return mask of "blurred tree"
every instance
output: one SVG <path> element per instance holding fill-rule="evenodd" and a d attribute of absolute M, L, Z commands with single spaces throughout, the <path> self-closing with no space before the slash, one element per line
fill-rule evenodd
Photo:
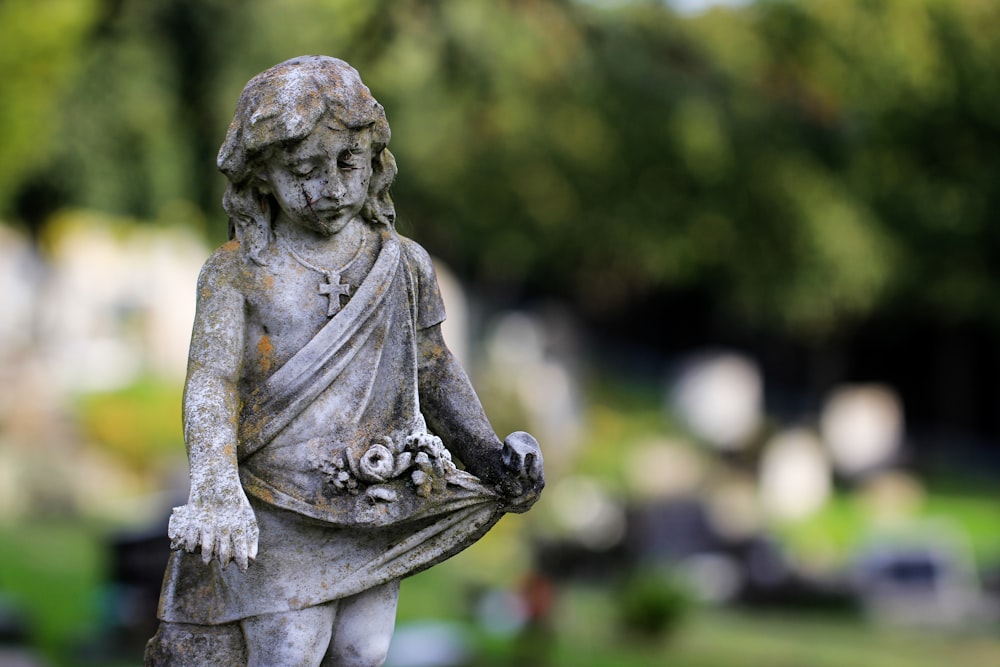
<path fill-rule="evenodd" d="M 664 290 L 700 290 L 727 315 L 757 328 L 809 339 L 834 335 L 877 313 L 934 309 L 952 320 L 994 320 L 989 307 L 1000 291 L 1000 279 L 990 270 L 1000 254 L 1000 231 L 992 223 L 1000 206 L 1000 128 L 997 121 L 1000 6 L 990 0 L 769 0 L 682 17 L 662 3 L 587 3 L 570 0 L 285 0 L 103 0 L 102 4 L 11 0 L 0 6 L 0 56 L 14 74 L 0 82 L 0 131 L 11 146 L 0 165 L 0 206 L 47 199 L 36 174 L 43 173 L 71 203 L 152 219 L 178 199 L 193 202 L 210 216 L 212 239 L 221 239 L 221 179 L 213 160 L 240 88 L 255 72 L 298 53 L 331 53 L 353 62 L 388 110 L 400 172 L 396 188 L 402 226 L 465 276 L 507 293 L 545 292 L 573 299 L 586 313 L 605 318 Z"/>
<path fill-rule="evenodd" d="M 694 180 L 681 163 L 671 136 L 670 113 L 679 101 L 711 85 L 711 73 L 682 34 L 677 18 L 655 6 L 605 12 L 558 0 L 529 2 L 410 2 L 411 11 L 384 14 L 394 39 L 370 64 L 369 82 L 386 99 L 397 138 L 393 144 L 402 170 L 397 189 L 403 217 L 413 221 L 414 232 L 447 261 L 481 284 L 552 291 L 573 297 L 586 309 L 598 313 L 648 287 L 694 278 L 700 258 L 691 251 L 686 218 Z"/>
<path fill-rule="evenodd" d="M 53 189 L 44 185 L 44 169 L 58 146 L 63 133 L 59 121 L 59 106 L 66 89 L 73 81 L 82 40 L 96 18 L 95 2 L 91 0 L 6 0 L 0 4 L 0 80 L 0 135 L 3 139 L 3 147 L 0 151 L 0 214 L 11 213 L 16 204 L 25 209 L 19 217 L 35 232 L 48 212 L 42 200 Z"/>
<path fill-rule="evenodd" d="M 163 208 L 176 200 L 188 200 L 209 211 L 216 209 L 221 190 L 220 177 L 214 173 L 214 156 L 227 120 L 214 95 L 218 72 L 226 60 L 227 46 L 237 35 L 226 28 L 239 18 L 238 5 L 226 0 L 103 0 L 101 19 L 92 33 L 86 49 L 81 52 L 81 74 L 65 108 L 66 129 L 56 170 L 59 178 L 69 187 L 77 204 L 145 219 L 155 219 Z"/>
<path fill-rule="evenodd" d="M 1000 286 L 987 268 L 1000 248 L 990 222 L 996 213 L 997 150 L 1000 130 L 988 100 L 997 100 L 997 79 L 989 73 L 1000 56 L 993 34 L 1000 26 L 1000 6 L 977 0 L 820 0 L 809 2 L 762 1 L 746 12 L 712 12 L 690 22 L 691 32 L 727 83 L 713 107 L 727 110 L 726 123 L 736 151 L 734 179 L 712 195 L 732 218 L 753 226 L 733 246 L 738 252 L 719 265 L 724 283 L 721 296 L 765 328 L 785 329 L 801 335 L 821 335 L 847 328 L 876 310 L 915 313 L 929 308 L 948 320 L 996 320 L 989 306 Z M 746 198 L 737 197 L 743 182 Z"/>

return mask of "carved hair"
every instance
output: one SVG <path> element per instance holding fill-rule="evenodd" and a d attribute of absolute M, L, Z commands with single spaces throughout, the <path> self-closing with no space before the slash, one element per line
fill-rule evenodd
<path fill-rule="evenodd" d="M 259 74 L 249 81 L 238 100 L 236 111 L 218 156 L 218 167 L 230 181 L 222 201 L 230 221 L 229 237 L 238 239 L 246 255 L 257 263 L 262 263 L 261 255 L 271 242 L 271 215 L 275 205 L 274 200 L 260 191 L 257 173 L 264 166 L 276 147 L 286 146 L 305 139 L 324 117 L 333 118 L 351 130 L 370 129 L 373 171 L 367 197 L 360 214 L 368 223 L 393 226 L 396 212 L 389 192 L 397 172 L 394 158 L 388 148 L 390 131 L 383 108 L 373 97 L 355 69 L 342 60 L 325 56 L 304 56 L 285 61 Z"/>

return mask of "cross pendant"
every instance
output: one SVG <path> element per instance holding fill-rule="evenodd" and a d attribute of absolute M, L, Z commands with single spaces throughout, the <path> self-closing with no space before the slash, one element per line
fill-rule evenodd
<path fill-rule="evenodd" d="M 350 285 L 340 283 L 341 278 L 339 273 L 329 272 L 325 272 L 326 283 L 320 283 L 318 288 L 319 294 L 328 296 L 329 301 L 327 317 L 331 317 L 337 314 L 341 310 L 340 296 L 349 296 L 351 289 Z"/>

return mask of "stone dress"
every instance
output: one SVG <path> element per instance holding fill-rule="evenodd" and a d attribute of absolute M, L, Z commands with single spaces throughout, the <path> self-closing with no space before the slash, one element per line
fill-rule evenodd
<path fill-rule="evenodd" d="M 417 572 L 447 558 L 479 539 L 502 516 L 503 506 L 496 492 L 454 465 L 440 440 L 429 433 L 420 409 L 417 387 L 417 332 L 444 320 L 444 310 L 430 258 L 418 244 L 390 231 L 383 234 L 378 258 L 350 300 L 306 346 L 244 397 L 238 450 L 241 480 L 256 515 L 260 533 L 258 554 L 245 573 L 232 565 L 223 569 L 216 560 L 204 565 L 199 554 L 173 551 L 166 571 L 158 615 L 164 622 L 217 626 L 260 614 L 296 610 L 346 597 Z"/>

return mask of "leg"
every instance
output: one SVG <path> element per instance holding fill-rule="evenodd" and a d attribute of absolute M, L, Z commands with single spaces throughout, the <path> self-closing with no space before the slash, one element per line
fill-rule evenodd
<path fill-rule="evenodd" d="M 329 645 L 338 602 L 333 602 L 296 611 L 261 615 L 244 619 L 241 623 L 247 646 L 248 667 L 316 667 L 320 664 Z"/>
<path fill-rule="evenodd" d="M 147 644 L 144 662 L 145 667 L 238 667 L 246 664 L 246 653 L 242 634 L 237 624 L 228 624 L 213 626 L 206 626 L 165 622 L 161 622 L 156 634 Z"/>
<path fill-rule="evenodd" d="M 399 581 L 392 581 L 354 596 L 340 600 L 332 641 L 323 665 L 327 667 L 379 667 L 384 663 L 394 628 L 399 589 Z"/>

